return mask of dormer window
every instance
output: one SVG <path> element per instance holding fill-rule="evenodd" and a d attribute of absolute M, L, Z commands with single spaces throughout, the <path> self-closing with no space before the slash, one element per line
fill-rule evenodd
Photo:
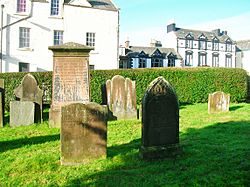
<path fill-rule="evenodd" d="M 206 50 L 207 46 L 206 37 L 202 34 L 199 38 L 199 49 L 202 50 Z"/>
<path fill-rule="evenodd" d="M 229 39 L 227 39 L 226 42 L 226 52 L 232 52 L 232 41 Z"/>
<path fill-rule="evenodd" d="M 59 13 L 59 0 L 51 0 L 51 15 L 58 15 Z"/>
<path fill-rule="evenodd" d="M 193 48 L 193 38 L 189 33 L 186 37 L 185 47 L 188 48 Z"/>
<path fill-rule="evenodd" d="M 26 12 L 26 0 L 17 0 L 17 11 L 18 13 L 25 12 Z"/>
<path fill-rule="evenodd" d="M 212 42 L 212 50 L 217 51 L 219 51 L 219 42 L 218 38 L 215 37 Z"/>

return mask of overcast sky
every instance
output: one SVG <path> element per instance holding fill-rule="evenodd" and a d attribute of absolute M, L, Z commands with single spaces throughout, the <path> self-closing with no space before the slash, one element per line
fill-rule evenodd
<path fill-rule="evenodd" d="M 112 0 L 120 10 L 120 44 L 123 44 L 128 37 L 132 45 L 141 45 L 148 46 L 151 39 L 156 39 L 164 42 L 164 37 L 166 34 L 166 26 L 168 22 L 174 20 L 177 26 L 183 28 L 197 29 L 212 30 L 218 28 L 228 31 L 228 35 L 234 40 L 250 39 L 250 0 L 172 0 Z"/>

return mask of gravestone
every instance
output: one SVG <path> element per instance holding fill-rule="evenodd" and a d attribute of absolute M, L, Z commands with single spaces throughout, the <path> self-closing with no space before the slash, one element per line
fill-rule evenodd
<path fill-rule="evenodd" d="M 179 105 L 177 96 L 172 86 L 162 77 L 158 77 L 158 78 L 151 82 L 144 95 L 142 103 L 142 144 L 140 152 L 143 159 L 154 159 L 167 157 L 175 155 L 178 151 L 179 135 Z"/>
<path fill-rule="evenodd" d="M 64 105 L 74 103 L 84 103 L 90 101 L 90 88 L 89 84 L 90 80 L 89 69 L 89 52 L 93 49 L 86 46 L 76 43 L 70 42 L 65 44 L 56 46 L 49 47 L 49 49 L 53 51 L 53 73 L 52 77 L 53 81 L 52 88 L 52 98 L 49 116 L 49 121 L 50 127 L 61 127 L 61 107 Z"/>
<path fill-rule="evenodd" d="M 106 81 L 106 86 L 107 104 L 113 116 L 113 118 L 118 119 L 135 119 L 137 118 L 136 99 L 136 94 L 135 81 L 131 81 L 129 78 L 125 78 L 119 75 L 115 75 L 111 80 Z"/>
<path fill-rule="evenodd" d="M 219 91 L 217 92 L 212 93 L 214 94 L 209 94 L 208 103 L 208 113 L 213 113 L 228 112 L 229 110 L 230 100 L 230 96 L 229 94 L 225 94 L 224 92 Z"/>
<path fill-rule="evenodd" d="M 3 127 L 4 123 L 4 79 L 0 79 L 0 128 Z"/>
<path fill-rule="evenodd" d="M 107 107 L 102 106 L 95 103 L 89 103 L 85 104 L 80 103 L 71 104 L 62 106 L 61 113 L 62 114 L 61 118 L 61 165 L 72 165 L 85 164 L 94 159 L 102 158 L 106 158 L 107 150 L 107 114 L 108 112 Z"/>
<path fill-rule="evenodd" d="M 19 102 L 28 101 L 35 103 L 35 105 L 39 105 L 39 107 L 36 106 L 34 111 L 36 115 L 36 122 L 41 122 L 42 120 L 42 102 L 43 92 L 39 87 L 36 80 L 33 75 L 29 74 L 26 74 L 23 78 L 21 83 L 14 91 L 15 96 L 21 101 Z M 20 107 L 26 105 L 19 104 Z"/>
<path fill-rule="evenodd" d="M 33 102 L 29 101 L 11 101 L 10 104 L 10 127 L 27 126 L 35 123 L 35 105 Z"/>

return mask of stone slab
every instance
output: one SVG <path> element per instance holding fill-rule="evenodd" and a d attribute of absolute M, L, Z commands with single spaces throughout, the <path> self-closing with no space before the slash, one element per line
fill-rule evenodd
<path fill-rule="evenodd" d="M 230 96 L 229 94 L 225 94 L 224 92 L 219 91 L 217 92 L 212 93 L 214 94 L 209 94 L 208 103 L 208 113 L 212 114 L 212 113 L 229 112 L 230 100 Z"/>
<path fill-rule="evenodd" d="M 35 105 L 33 102 L 29 101 L 11 101 L 10 104 L 10 127 L 27 126 L 35 123 Z"/>

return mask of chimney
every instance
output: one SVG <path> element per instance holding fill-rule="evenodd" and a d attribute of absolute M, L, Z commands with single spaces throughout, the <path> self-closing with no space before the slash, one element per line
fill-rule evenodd
<path fill-rule="evenodd" d="M 167 33 L 174 31 L 176 31 L 176 24 L 174 23 L 167 25 Z"/>
<path fill-rule="evenodd" d="M 220 29 L 216 29 L 211 31 L 214 32 L 217 36 L 221 36 L 221 34 Z"/>
<path fill-rule="evenodd" d="M 161 41 L 158 41 L 154 39 L 151 39 L 150 47 L 162 47 L 162 45 Z"/>
<path fill-rule="evenodd" d="M 130 46 L 130 42 L 128 38 L 126 42 L 125 40 L 125 47 L 127 50 Z"/>

